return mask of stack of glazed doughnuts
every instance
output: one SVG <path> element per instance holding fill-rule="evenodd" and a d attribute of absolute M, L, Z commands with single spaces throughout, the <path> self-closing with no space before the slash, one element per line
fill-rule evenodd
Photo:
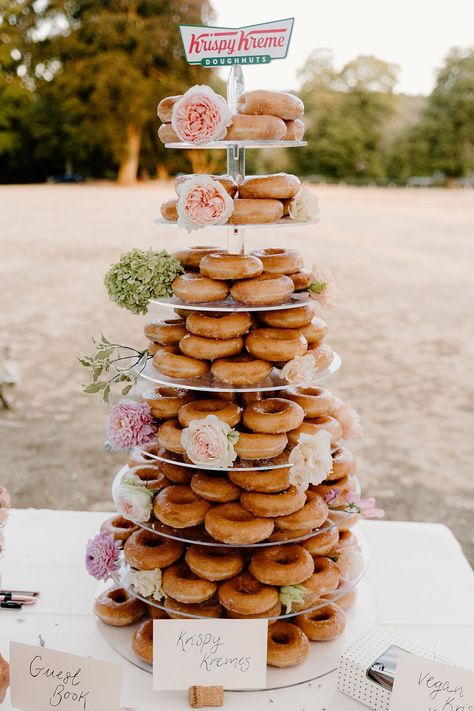
<path fill-rule="evenodd" d="M 301 119 L 304 112 L 304 104 L 299 98 L 292 94 L 284 92 L 263 90 L 247 91 L 239 97 L 236 114 L 232 116 L 232 123 L 228 126 L 226 134 L 222 140 L 231 141 L 301 141 L 304 134 L 304 124 Z M 171 121 L 174 105 L 181 95 L 163 98 L 157 106 L 157 116 L 163 122 L 158 131 L 158 136 L 163 143 L 173 143 L 182 141 L 171 126 Z"/>
<path fill-rule="evenodd" d="M 291 201 L 301 189 L 301 182 L 297 176 L 283 173 L 249 176 L 236 182 L 230 175 L 214 175 L 210 176 L 219 182 L 233 199 L 233 211 L 227 221 L 228 224 L 260 224 L 273 223 L 284 217 L 289 215 L 289 206 Z M 179 198 L 173 198 L 162 203 L 161 209 L 162 218 L 175 223 L 178 219 L 177 203 Z M 180 175 L 175 181 L 175 187 L 178 197 L 182 185 L 195 175 Z"/>

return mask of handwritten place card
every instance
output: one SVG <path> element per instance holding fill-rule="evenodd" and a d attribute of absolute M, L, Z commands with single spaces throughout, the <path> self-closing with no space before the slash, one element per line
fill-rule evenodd
<path fill-rule="evenodd" d="M 50 711 L 55 708 L 64 711 L 118 711 L 120 706 L 122 671 L 119 665 L 82 657 L 45 648 L 10 642 L 10 689 L 12 706 L 27 711 Z"/>
<path fill-rule="evenodd" d="M 394 685 L 391 698 L 390 711 L 474 711 L 474 671 L 460 668 L 447 664 L 416 656 L 402 651 L 400 654 L 396 670 Z"/>
<path fill-rule="evenodd" d="M 154 622 L 153 639 L 153 690 L 176 690 L 187 689 L 193 685 L 219 685 L 229 689 L 247 689 L 264 687 L 266 680 L 267 635 L 267 621 L 262 619 L 250 620 L 227 620 L 206 618 L 189 620 L 158 620 Z"/>

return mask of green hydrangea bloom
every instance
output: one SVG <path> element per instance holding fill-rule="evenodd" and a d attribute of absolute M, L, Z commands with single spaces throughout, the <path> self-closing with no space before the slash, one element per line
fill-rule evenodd
<path fill-rule="evenodd" d="M 111 266 L 104 278 L 104 283 L 110 299 L 120 306 L 136 314 L 146 313 L 149 300 L 153 298 L 164 297 L 169 297 L 173 294 L 171 285 L 175 277 L 183 273 L 184 269 L 180 262 L 166 251 L 142 250 L 135 248 L 122 255 L 119 261 Z"/>

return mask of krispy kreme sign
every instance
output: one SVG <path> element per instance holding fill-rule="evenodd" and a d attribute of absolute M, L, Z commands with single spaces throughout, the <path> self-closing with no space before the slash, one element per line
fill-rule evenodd
<path fill-rule="evenodd" d="M 247 65 L 268 63 L 274 59 L 282 59 L 286 57 L 294 23 L 294 18 L 287 18 L 282 20 L 236 28 L 196 26 L 192 25 L 180 25 L 180 30 L 187 61 L 191 64 L 200 64 L 206 67 L 212 67 L 237 64 Z"/>

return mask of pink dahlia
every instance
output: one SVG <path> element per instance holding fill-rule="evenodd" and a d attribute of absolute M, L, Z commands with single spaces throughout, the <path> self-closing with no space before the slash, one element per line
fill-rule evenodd
<path fill-rule="evenodd" d="M 127 449 L 150 442 L 156 434 L 157 430 L 149 405 L 146 403 L 139 403 L 128 401 L 120 402 L 113 406 L 109 415 L 107 423 L 107 437 L 114 449 Z"/>
<path fill-rule="evenodd" d="M 89 574 L 99 580 L 105 581 L 109 578 L 110 573 L 118 569 L 119 565 L 118 557 L 119 559 L 120 546 L 119 542 L 114 540 L 113 536 L 102 531 L 92 539 L 89 540 L 86 547 L 85 564 Z"/>

